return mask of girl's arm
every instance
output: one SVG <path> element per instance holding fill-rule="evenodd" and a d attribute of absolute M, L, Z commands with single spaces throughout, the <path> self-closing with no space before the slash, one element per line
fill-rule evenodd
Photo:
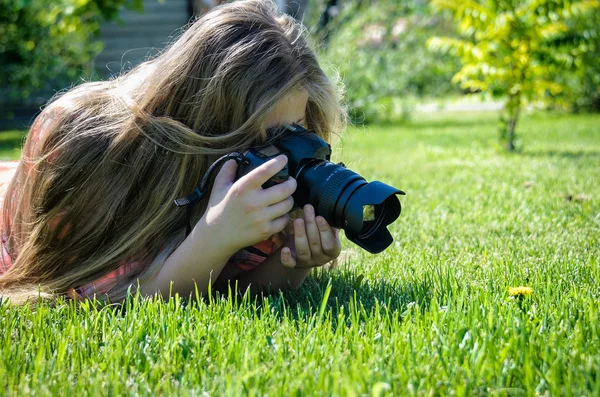
<path fill-rule="evenodd" d="M 235 251 L 231 252 L 223 247 L 219 242 L 214 240 L 203 217 L 183 242 L 167 259 L 155 277 L 148 283 L 141 286 L 141 294 L 148 296 L 158 292 L 166 299 L 171 291 L 176 292 L 183 296 L 187 296 L 194 292 L 197 286 L 199 294 L 206 294 L 209 283 L 217 279 L 228 260 Z"/>

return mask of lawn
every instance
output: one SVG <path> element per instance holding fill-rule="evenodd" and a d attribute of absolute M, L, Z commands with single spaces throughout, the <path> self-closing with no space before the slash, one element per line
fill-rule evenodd
<path fill-rule="evenodd" d="M 415 116 L 411 123 L 351 130 L 344 138 L 336 156 L 369 180 L 378 179 L 406 190 L 401 218 L 390 227 L 396 242 L 382 254 L 371 255 L 346 242 L 349 258 L 334 271 L 319 271 L 296 293 L 258 299 L 233 295 L 184 304 L 179 299 L 163 302 L 132 299 L 121 308 L 92 309 L 90 305 L 63 304 L 55 308 L 17 309 L 4 304 L 0 306 L 0 390 L 13 395 L 267 395 L 271 396 L 334 395 L 354 396 L 409 395 L 600 395 L 600 116 L 527 115 L 518 126 L 523 152 L 509 155 L 496 148 L 496 115 L 455 115 Z M 509 287 L 531 287 L 531 295 L 510 297 Z"/>

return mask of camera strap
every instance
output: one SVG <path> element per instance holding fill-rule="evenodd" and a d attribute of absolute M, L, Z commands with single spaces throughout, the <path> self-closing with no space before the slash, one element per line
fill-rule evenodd
<path fill-rule="evenodd" d="M 186 238 L 191 232 L 191 224 L 190 222 L 192 213 L 193 205 L 202 199 L 207 189 L 208 182 L 215 170 L 227 161 L 231 160 L 235 160 L 237 164 L 247 164 L 249 161 L 240 153 L 235 152 L 223 156 L 216 160 L 208 169 L 204 175 L 200 183 L 193 192 L 187 195 L 186 197 L 174 200 L 175 205 L 179 207 L 187 206 L 186 219 Z"/>

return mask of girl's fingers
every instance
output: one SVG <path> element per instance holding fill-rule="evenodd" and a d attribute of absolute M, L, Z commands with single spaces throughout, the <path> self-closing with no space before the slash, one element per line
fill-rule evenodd
<path fill-rule="evenodd" d="M 316 223 L 314 209 L 312 205 L 308 204 L 304 208 L 304 215 L 306 223 L 306 233 L 312 256 L 322 255 L 323 251 L 322 244 L 319 230 Z"/>
<path fill-rule="evenodd" d="M 288 198 L 275 204 L 268 206 L 265 210 L 269 219 L 272 219 L 288 214 L 293 207 L 294 201 L 292 197 L 288 197 Z"/>
<path fill-rule="evenodd" d="M 266 235 L 265 240 L 269 236 L 273 234 L 278 233 L 284 230 L 288 224 L 289 222 L 289 216 L 286 214 L 283 215 L 271 221 L 269 230 L 266 231 Z"/>
<path fill-rule="evenodd" d="M 234 160 L 229 160 L 224 163 L 216 177 L 213 186 L 212 190 L 217 191 L 225 189 L 226 191 L 235 181 L 236 174 L 237 168 L 237 164 Z"/>
<path fill-rule="evenodd" d="M 311 250 L 307 236 L 305 228 L 305 223 L 303 219 L 295 219 L 294 222 L 294 241 L 295 247 L 296 257 L 299 261 L 306 262 L 310 261 L 312 257 Z"/>
<path fill-rule="evenodd" d="M 322 246 L 324 253 L 329 256 L 337 256 L 341 251 L 341 244 L 338 238 L 339 231 L 336 232 L 337 229 L 333 229 L 327 222 L 323 217 L 319 216 L 316 218 L 316 222 L 319 229 Z"/>
<path fill-rule="evenodd" d="M 296 266 L 296 262 L 291 252 L 290 248 L 286 247 L 284 247 L 281 251 L 281 262 L 284 266 L 289 268 L 293 268 Z"/>
<path fill-rule="evenodd" d="M 284 200 L 291 196 L 295 191 L 297 187 L 297 183 L 294 178 L 290 177 L 286 181 L 270 187 L 260 192 L 261 196 L 260 198 L 260 202 L 266 205 L 270 205 L 275 204 Z"/>
<path fill-rule="evenodd" d="M 275 175 L 285 167 L 288 161 L 287 157 L 284 154 L 270 160 L 249 172 L 249 173 L 241 177 L 236 183 L 242 187 L 242 189 L 254 189 L 259 188 L 272 177 Z"/>

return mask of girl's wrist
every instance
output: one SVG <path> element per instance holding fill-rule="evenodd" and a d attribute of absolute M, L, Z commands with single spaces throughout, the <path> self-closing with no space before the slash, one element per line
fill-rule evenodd
<path fill-rule="evenodd" d="M 216 250 L 229 258 L 245 246 L 236 245 L 236 239 L 226 235 L 222 235 L 222 228 L 218 225 L 212 224 L 208 222 L 205 215 L 198 220 L 189 236 L 195 235 L 194 240 L 199 241 L 213 249 L 217 249 Z"/>
<path fill-rule="evenodd" d="M 201 220 L 196 225 L 184 240 L 166 260 L 153 280 L 142 288 L 142 294 L 149 295 L 160 292 L 165 298 L 172 288 L 173 293 L 177 292 L 181 295 L 186 296 L 194 292 L 196 287 L 201 294 L 207 293 L 209 283 L 214 283 L 230 257 L 236 252 L 233 247 L 229 247 L 219 240 L 220 236 L 216 233 Z"/>

